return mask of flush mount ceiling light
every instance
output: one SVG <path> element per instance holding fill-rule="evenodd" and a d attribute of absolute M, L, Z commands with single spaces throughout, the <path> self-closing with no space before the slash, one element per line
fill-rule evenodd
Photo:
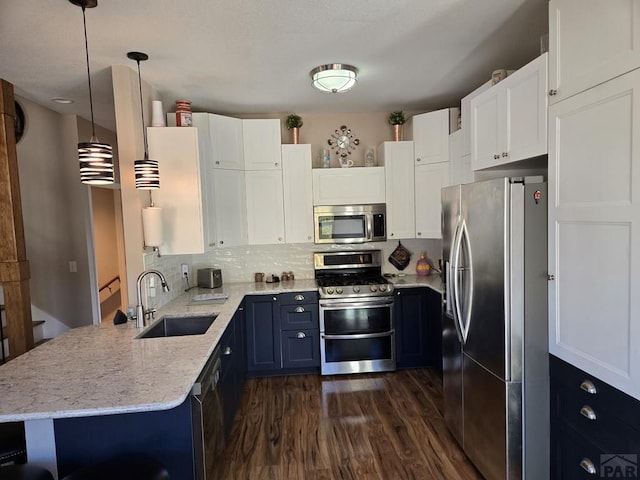
<path fill-rule="evenodd" d="M 341 93 L 350 90 L 355 84 L 358 71 L 356 67 L 350 65 L 337 63 L 335 64 L 329 64 L 318 66 L 311 70 L 310 75 L 312 79 L 312 86 L 323 92 L 336 93 Z"/>
<path fill-rule="evenodd" d="M 140 100 L 141 118 L 144 143 L 144 160 L 134 160 L 135 185 L 137 189 L 142 189 L 151 190 L 160 188 L 159 173 L 159 165 L 157 160 L 150 160 L 148 153 L 148 145 L 146 129 L 144 118 L 143 100 L 141 79 L 140 70 L 140 62 L 148 60 L 148 55 L 141 52 L 127 52 L 127 58 L 137 61 Z"/>
<path fill-rule="evenodd" d="M 114 173 L 112 148 L 110 144 L 99 142 L 95 132 L 95 127 L 93 107 L 88 45 L 87 36 L 86 18 L 85 13 L 86 8 L 93 8 L 97 6 L 97 0 L 69 0 L 72 4 L 82 8 L 86 60 L 89 94 L 91 114 L 92 136 L 89 142 L 78 143 L 78 151 L 81 182 L 90 185 L 101 185 L 112 184 L 114 181 Z"/>

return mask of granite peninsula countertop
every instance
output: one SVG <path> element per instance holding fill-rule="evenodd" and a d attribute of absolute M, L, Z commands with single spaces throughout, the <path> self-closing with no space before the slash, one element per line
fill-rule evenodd
<path fill-rule="evenodd" d="M 0 422 L 104 415 L 169 409 L 178 406 L 185 400 L 200 372 L 213 352 L 226 328 L 245 295 L 275 294 L 291 291 L 316 291 L 316 280 L 301 280 L 271 284 L 231 283 L 213 291 L 229 294 L 225 302 L 193 302 L 193 295 L 212 291 L 195 289 L 180 296 L 157 311 L 156 318 L 166 315 L 185 315 L 214 313 L 218 316 L 205 335 L 140 339 L 134 338 L 143 330 L 135 328 L 134 321 L 115 326 L 110 322 L 73 329 L 28 352 L 0 367 Z M 427 286 L 442 293 L 440 276 L 418 277 L 414 275 L 389 278 L 399 288 L 406 287 Z"/>

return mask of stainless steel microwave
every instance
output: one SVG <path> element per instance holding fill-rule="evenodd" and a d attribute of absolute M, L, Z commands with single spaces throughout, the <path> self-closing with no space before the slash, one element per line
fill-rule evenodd
<path fill-rule="evenodd" d="M 386 204 L 367 204 L 365 205 L 348 205 L 314 206 L 314 215 L 315 244 L 327 243 L 340 244 L 386 241 Z"/>

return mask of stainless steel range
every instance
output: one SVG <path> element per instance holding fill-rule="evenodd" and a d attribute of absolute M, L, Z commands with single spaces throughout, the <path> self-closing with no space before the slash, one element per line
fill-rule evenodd
<path fill-rule="evenodd" d="M 393 285 L 381 274 L 382 260 L 381 250 L 365 250 L 363 251 L 320 252 L 314 254 L 315 277 L 319 288 L 320 333 L 321 341 L 321 371 L 322 375 L 389 371 L 396 369 L 395 347 L 395 334 L 393 318 Z"/>

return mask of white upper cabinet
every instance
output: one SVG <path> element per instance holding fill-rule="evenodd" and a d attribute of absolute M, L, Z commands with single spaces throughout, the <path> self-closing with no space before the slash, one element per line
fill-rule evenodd
<path fill-rule="evenodd" d="M 450 185 L 449 161 L 431 164 L 419 165 L 415 167 L 415 238 L 441 238 L 441 188 Z"/>
<path fill-rule="evenodd" d="M 355 167 L 351 168 L 329 168 L 313 169 L 312 173 L 313 179 L 313 193 L 314 205 L 333 205 L 358 204 L 385 203 L 385 173 L 383 167 Z"/>
<path fill-rule="evenodd" d="M 215 230 L 209 234 L 209 247 L 227 247 L 247 244 L 247 220 L 245 190 L 245 172 L 240 170 L 220 169 L 214 169 L 212 176 L 213 183 L 212 188 L 215 216 Z"/>
<path fill-rule="evenodd" d="M 462 149 L 463 134 L 463 130 L 459 130 L 449 135 L 450 148 L 449 146 L 450 158 L 449 162 L 450 176 L 450 184 L 452 185 L 468 183 L 472 183 L 474 180 L 474 176 L 471 167 L 471 156 L 467 155 L 463 156 L 461 153 Z"/>
<path fill-rule="evenodd" d="M 282 170 L 284 209 L 285 232 L 286 243 L 313 243 L 314 239 L 312 182 L 312 166 L 311 145 L 306 144 L 292 145 L 282 145 Z"/>
<path fill-rule="evenodd" d="M 636 0 L 551 0 L 549 4 L 549 51 L 550 55 L 549 72 L 549 85 L 550 103 L 552 104 L 634 69 L 640 67 L 640 3 Z"/>
<path fill-rule="evenodd" d="M 198 129 L 189 127 L 151 127 L 147 129 L 149 153 L 151 158 L 158 160 L 160 172 L 160 189 L 153 192 L 154 204 L 162 209 L 164 243 L 159 247 L 162 255 L 203 253 L 210 242 L 208 235 L 214 227 L 210 223 L 213 216 L 211 211 L 212 200 L 206 195 L 209 170 L 199 154 Z"/>
<path fill-rule="evenodd" d="M 549 352 L 640 400 L 640 197 L 640 70 L 634 70 L 550 106 L 548 173 L 549 177 L 549 205 L 548 228 L 549 274 L 553 276 L 549 283 Z M 585 6 L 578 18 L 589 17 L 596 7 L 594 1 Z M 609 1 L 605 5 L 617 5 L 623 2 Z"/>
<path fill-rule="evenodd" d="M 411 135 L 414 143 L 414 154 L 416 165 L 448 161 L 449 157 L 449 142 L 448 138 L 450 133 L 456 127 L 451 127 L 457 123 L 458 108 L 451 108 L 415 115 L 410 120 Z"/>
<path fill-rule="evenodd" d="M 490 88 L 491 88 L 493 81 L 489 80 L 476 89 L 461 100 L 461 128 L 460 151 L 460 156 L 464 156 L 471 155 L 471 100 Z"/>
<path fill-rule="evenodd" d="M 279 119 L 244 119 L 242 122 L 242 132 L 243 138 L 245 170 L 281 170 L 281 131 Z"/>
<path fill-rule="evenodd" d="M 546 154 L 547 150 L 547 54 L 544 54 L 523 67 L 496 85 L 471 100 L 471 162 L 473 170 L 497 166 Z"/>
<path fill-rule="evenodd" d="M 244 170 L 243 123 L 241 119 L 212 114 L 208 114 L 209 126 L 209 131 L 211 140 L 212 150 L 213 168 L 220 169 Z M 196 126 L 196 118 L 194 115 L 194 126 Z"/>
<path fill-rule="evenodd" d="M 400 142 L 385 142 L 378 147 L 378 158 L 384 166 L 386 186 L 386 207 L 387 235 L 388 239 L 400 239 L 415 238 L 415 209 L 414 186 L 414 161 L 413 142 L 408 141 Z"/>
<path fill-rule="evenodd" d="M 245 172 L 246 187 L 248 240 L 249 244 L 281 244 L 285 243 L 282 170 L 254 170 Z"/>
<path fill-rule="evenodd" d="M 214 247 L 246 244 L 246 217 L 244 179 L 244 171 L 216 169 L 212 166 L 211 147 L 208 135 L 193 127 L 151 127 L 147 129 L 150 157 L 159 160 L 161 189 L 152 192 L 156 205 L 163 208 L 164 243 L 161 249 L 161 254 L 184 254 L 203 253 Z"/>

